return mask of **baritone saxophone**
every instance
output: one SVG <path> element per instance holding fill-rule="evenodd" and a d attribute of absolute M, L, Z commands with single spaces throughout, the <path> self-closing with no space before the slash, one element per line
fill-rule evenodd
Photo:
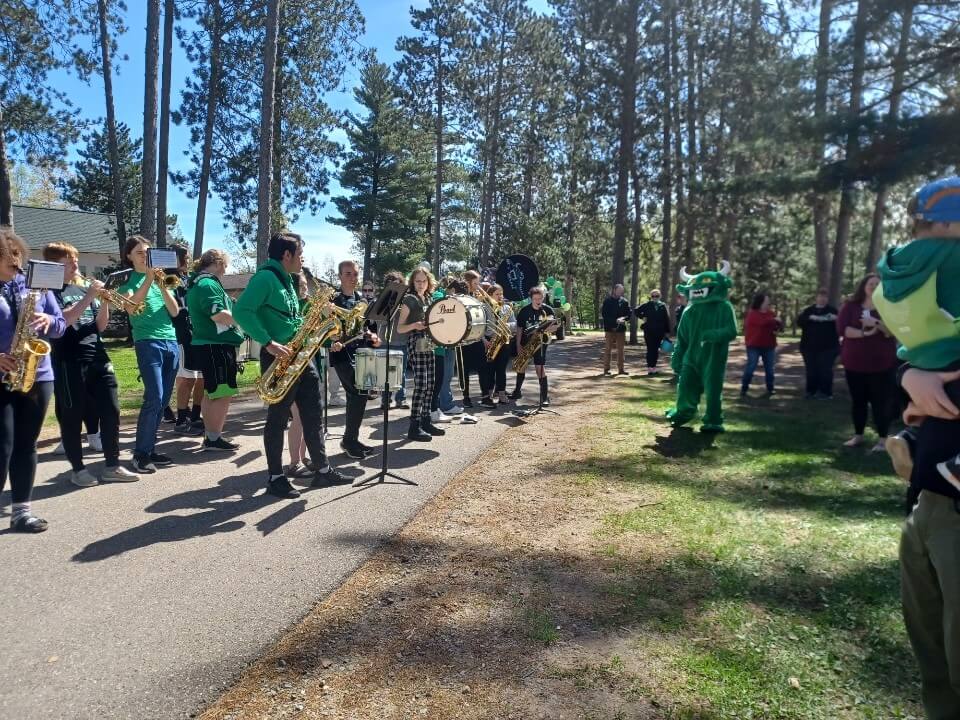
<path fill-rule="evenodd" d="M 322 286 L 312 297 L 305 313 L 303 322 L 294 337 L 286 344 L 290 351 L 289 357 L 276 357 L 257 382 L 257 392 L 265 403 L 270 405 L 279 403 L 288 393 L 325 342 L 341 332 L 340 320 L 334 315 L 327 316 L 326 306 L 334 295 L 332 289 Z"/>

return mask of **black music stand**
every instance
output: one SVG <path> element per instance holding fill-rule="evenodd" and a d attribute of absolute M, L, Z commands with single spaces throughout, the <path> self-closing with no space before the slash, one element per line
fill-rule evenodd
<path fill-rule="evenodd" d="M 388 465 L 389 414 L 391 389 L 390 384 L 390 340 L 392 336 L 394 320 L 401 306 L 406 287 L 405 283 L 399 282 L 386 286 L 373 305 L 368 308 L 366 315 L 367 322 L 378 323 L 385 323 L 384 338 L 386 345 L 386 376 L 383 391 L 383 434 L 381 454 L 381 469 L 372 475 L 354 480 L 351 486 L 358 487 L 374 484 L 389 483 L 388 477 L 400 482 L 395 484 L 418 485 L 417 483 L 390 471 Z"/>
<path fill-rule="evenodd" d="M 322 373 L 323 377 L 323 395 L 324 399 L 323 412 L 323 421 L 324 435 L 325 439 L 332 439 L 342 437 L 342 433 L 336 434 L 329 431 L 328 417 L 329 399 L 329 393 L 328 376 L 330 372 L 336 372 L 330 362 L 329 352 L 324 348 L 319 351 L 323 354 L 319 359 L 320 364 L 325 361 L 325 368 Z"/>

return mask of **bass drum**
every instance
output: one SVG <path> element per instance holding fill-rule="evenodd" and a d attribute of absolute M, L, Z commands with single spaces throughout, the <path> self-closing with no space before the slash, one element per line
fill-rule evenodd
<path fill-rule="evenodd" d="M 436 344 L 449 347 L 476 342 L 483 338 L 486 326 L 486 317 L 483 303 L 474 297 L 463 295 L 455 295 L 438 300 L 428 307 L 426 315 L 427 332 Z"/>
<path fill-rule="evenodd" d="M 390 389 L 399 389 L 403 383 L 403 353 L 398 349 L 389 352 L 389 370 L 387 362 L 387 349 L 371 348 L 361 348 L 356 351 L 355 379 L 355 386 L 361 390 L 383 390 L 389 378 Z"/>

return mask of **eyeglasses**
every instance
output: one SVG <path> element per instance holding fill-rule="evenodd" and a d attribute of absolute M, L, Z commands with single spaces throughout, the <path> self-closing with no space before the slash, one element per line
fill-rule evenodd
<path fill-rule="evenodd" d="M 362 291 L 364 293 L 372 293 L 374 292 L 374 288 L 363 288 Z"/>

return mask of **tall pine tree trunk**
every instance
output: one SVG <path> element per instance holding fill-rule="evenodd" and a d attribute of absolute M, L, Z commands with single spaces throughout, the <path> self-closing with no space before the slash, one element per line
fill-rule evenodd
<path fill-rule="evenodd" d="M 158 247 L 166 247 L 168 171 L 169 159 L 169 138 L 173 33 L 175 14 L 174 0 L 165 0 L 164 9 L 164 19 L 160 108 L 159 145 L 157 185 L 156 236 Z"/>
<path fill-rule="evenodd" d="M 643 230 L 642 221 L 642 201 L 640 180 L 635 160 L 631 165 L 631 171 L 634 212 L 631 257 L 630 308 L 636 308 L 639 300 L 639 263 L 640 247 Z M 629 344 L 634 345 L 638 344 L 637 326 L 638 326 L 636 314 L 631 313 L 630 320 L 630 331 Z"/>
<path fill-rule="evenodd" d="M 662 196 L 662 238 L 660 260 L 660 290 L 665 293 L 671 284 L 672 191 L 672 115 L 670 107 L 670 99 L 673 95 L 673 81 L 672 74 L 674 70 L 671 58 L 673 17 L 674 13 L 672 0 L 665 0 L 663 7 L 664 20 L 663 25 L 663 61 L 664 69 L 662 78 L 663 86 L 662 131 L 662 146 L 661 150 L 662 168 L 660 181 Z"/>
<path fill-rule="evenodd" d="M 626 16 L 626 39 L 621 68 L 621 99 L 616 208 L 616 220 L 614 236 L 611 275 L 611 285 L 624 282 L 624 264 L 626 237 L 630 227 L 628 194 L 630 179 L 630 170 L 633 158 L 636 115 L 636 88 L 637 84 L 636 61 L 638 45 L 639 0 L 630 0 Z"/>
<path fill-rule="evenodd" d="M 157 126 L 160 0 L 147 0 L 147 17 L 144 78 L 145 82 L 143 121 L 142 188 L 142 199 L 140 225 L 140 234 L 150 240 L 154 239 L 157 220 Z"/>
<path fill-rule="evenodd" d="M 275 83 L 280 0 L 268 0 L 263 66 L 259 148 L 260 155 L 258 173 L 257 260 L 258 266 L 266 261 L 268 245 L 271 234 L 271 195 L 273 158 L 274 96 Z"/>
<path fill-rule="evenodd" d="M 830 37 L 831 14 L 834 0 L 821 0 L 819 23 L 816 68 L 814 119 L 816 138 L 813 145 L 812 160 L 814 167 L 819 168 L 824 158 L 823 124 L 826 120 L 829 79 Z M 830 259 L 828 242 L 828 219 L 830 212 L 830 200 L 824 193 L 814 190 L 811 196 L 811 206 L 813 223 L 818 283 L 818 287 L 827 288 L 830 283 Z"/>
<path fill-rule="evenodd" d="M 194 257 L 200 257 L 203 251 L 204 227 L 211 171 L 213 134 L 218 101 L 218 87 L 221 73 L 221 56 L 222 13 L 220 0 L 210 0 L 210 10 L 211 14 L 209 28 L 211 45 L 207 92 L 208 91 L 199 183 L 197 213 L 195 228 L 193 252 Z"/>
<path fill-rule="evenodd" d="M 831 270 L 829 297 L 831 304 L 836 306 L 839 302 L 842 288 L 843 274 L 848 248 L 850 226 L 855 204 L 855 170 L 859 154 L 859 142 L 858 131 L 862 101 L 867 25 L 867 0 L 858 0 L 856 17 L 853 28 L 853 62 L 849 108 L 847 116 L 847 133 L 844 175 L 841 186 L 841 195 L 837 221 L 837 228 Z"/>
<path fill-rule="evenodd" d="M 688 266 L 693 264 L 694 239 L 696 227 L 694 206 L 696 201 L 695 186 L 697 179 L 698 160 L 696 130 L 697 121 L 696 104 L 696 59 L 698 39 L 691 11 L 686 18 L 687 27 L 686 36 L 686 65 L 687 85 L 686 108 L 687 140 L 687 193 L 683 248 L 683 261 Z M 663 288 L 664 297 L 669 297 L 669 293 Z"/>
<path fill-rule="evenodd" d="M 891 86 L 890 104 L 886 122 L 892 128 L 898 117 L 903 93 L 908 50 L 913 19 L 914 7 L 913 0 L 909 0 L 902 10 L 901 18 L 902 22 L 898 48 L 894 61 L 894 74 Z M 865 268 L 867 272 L 874 272 L 880 255 L 888 189 L 887 184 L 882 184 L 878 190 L 874 210 Z"/>
<path fill-rule="evenodd" d="M 436 167 L 435 171 L 434 206 L 432 249 L 432 256 L 433 272 L 439 275 L 441 258 L 441 226 L 442 204 L 443 164 L 444 155 L 443 144 L 444 116 L 444 92 L 443 37 L 438 35 L 436 52 L 435 85 L 436 116 L 435 121 L 435 157 Z"/>
<path fill-rule="evenodd" d="M 108 0 L 98 0 L 98 11 L 99 33 L 106 108 L 106 119 L 112 183 L 116 216 L 120 263 L 124 262 L 123 252 L 126 241 L 126 231 L 124 219 L 124 201 L 119 168 L 120 166 L 112 83 L 112 67 L 110 53 L 110 41 L 107 20 L 108 11 L 107 6 Z"/>
<path fill-rule="evenodd" d="M 13 227 L 12 192 L 6 149 L 5 137 L 6 131 L 4 120 L 4 109 L 2 103 L 0 103 L 0 226 L 6 226 Z"/>
<path fill-rule="evenodd" d="M 488 219 L 493 217 L 496 192 L 496 184 L 499 150 L 499 139 L 502 110 L 502 90 L 506 43 L 506 30 L 501 27 L 498 61 L 492 111 L 492 136 L 489 140 L 490 148 L 486 179 L 487 215 Z M 488 266 L 491 247 L 491 232 L 493 223 L 488 220 L 484 227 L 480 245 L 479 264 L 481 268 Z"/>

